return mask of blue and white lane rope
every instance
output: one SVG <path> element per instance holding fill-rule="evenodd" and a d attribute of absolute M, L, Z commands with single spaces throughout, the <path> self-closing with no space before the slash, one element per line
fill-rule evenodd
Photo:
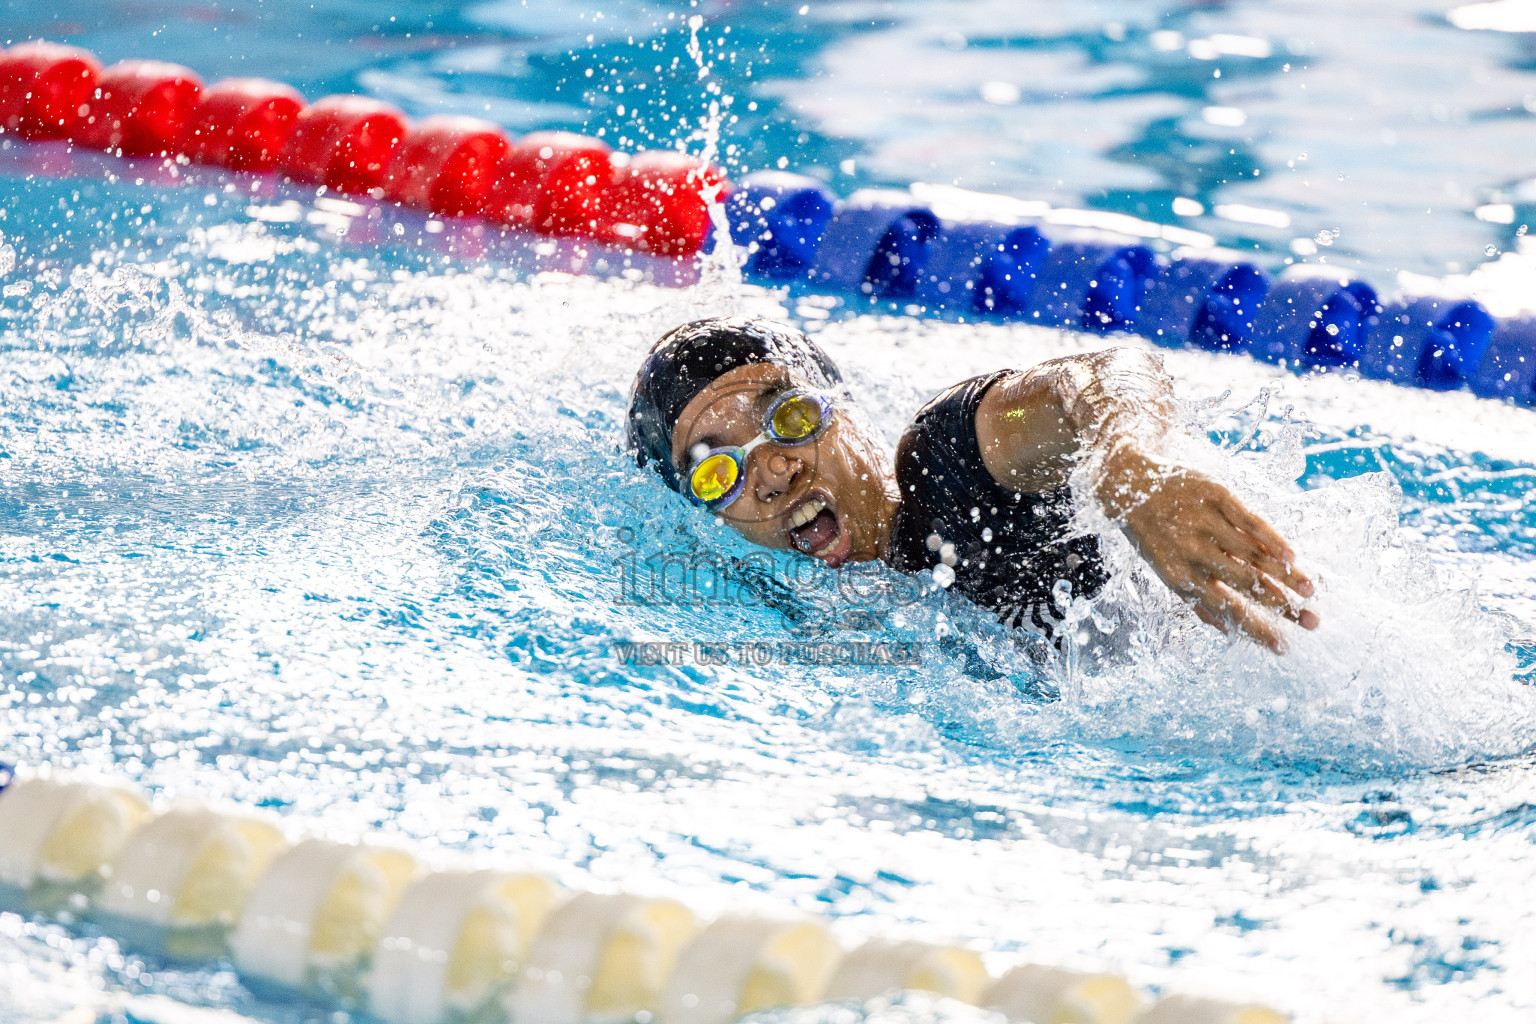
<path fill-rule="evenodd" d="M 1315 264 L 1275 281 L 1238 255 L 1183 246 L 1164 256 L 1139 238 L 1052 222 L 1041 205 L 998 197 L 972 196 L 971 209 L 959 215 L 942 215 L 912 191 L 864 189 L 840 201 L 816 178 L 774 171 L 745 176 L 727 202 L 733 240 L 747 249 L 746 272 L 759 281 L 844 293 L 894 303 L 902 310 L 1026 322 L 1093 332 L 1131 331 L 1162 345 L 1244 353 L 1300 372 L 1353 367 L 1364 377 L 1439 390 L 1466 388 L 1481 396 L 1536 406 L 1536 314 L 1496 320 L 1475 300 L 1409 296 L 1384 298 L 1366 281 L 1342 278 Z"/>

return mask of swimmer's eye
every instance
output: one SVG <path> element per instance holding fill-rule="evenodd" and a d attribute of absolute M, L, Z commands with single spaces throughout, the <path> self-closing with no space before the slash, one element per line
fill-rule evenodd
<path fill-rule="evenodd" d="M 707 457 L 698 463 L 690 476 L 690 490 L 697 501 L 707 504 L 718 502 L 730 495 L 740 478 L 740 467 L 733 454 L 722 452 Z"/>
<path fill-rule="evenodd" d="M 764 441 L 793 446 L 807 444 L 819 436 L 830 419 L 832 408 L 831 398 L 811 392 L 795 390 L 784 393 L 773 401 L 765 416 L 763 433 L 743 446 L 709 448 L 707 439 L 696 443 L 688 450 L 693 464 L 688 476 L 688 492 L 694 502 L 716 511 L 734 502 L 744 489 L 746 461 L 751 451 Z"/>
<path fill-rule="evenodd" d="M 767 414 L 767 432 L 776 440 L 783 442 L 803 442 L 815 436 L 825 425 L 831 410 L 831 401 L 822 396 L 806 392 L 792 391 L 786 393 L 774 402 Z"/>

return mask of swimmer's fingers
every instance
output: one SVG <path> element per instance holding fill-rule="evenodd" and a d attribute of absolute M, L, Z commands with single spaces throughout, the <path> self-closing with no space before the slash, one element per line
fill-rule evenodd
<path fill-rule="evenodd" d="M 1193 471 L 1168 477 L 1163 487 L 1125 515 L 1126 532 L 1144 559 L 1168 586 L 1194 604 L 1201 620 L 1227 633 L 1239 631 L 1281 654 L 1286 648 L 1280 617 L 1271 608 L 1308 629 L 1317 627 L 1317 614 L 1301 608 L 1296 595 L 1310 596 L 1311 582 L 1293 567 L 1294 552 L 1274 528 L 1249 510 L 1222 485 Z"/>
<path fill-rule="evenodd" d="M 1281 598 L 1282 603 L 1269 605 L 1280 610 L 1290 619 L 1306 629 L 1315 630 L 1320 624 L 1320 617 L 1316 611 L 1303 605 L 1303 600 L 1314 595 L 1315 588 L 1310 579 L 1295 571 L 1293 567 L 1277 563 L 1271 564 L 1264 559 L 1258 559 L 1253 563 L 1265 576 L 1267 581 Z"/>
<path fill-rule="evenodd" d="M 1224 518 L 1247 538 L 1246 550 L 1238 549 L 1237 554 L 1247 559 L 1303 597 L 1310 597 L 1315 591 L 1315 586 L 1308 576 L 1296 567 L 1296 553 L 1278 531 L 1264 519 L 1250 510 L 1229 491 L 1219 505 Z"/>
<path fill-rule="evenodd" d="M 1281 535 L 1263 518 L 1250 510 L 1235 496 L 1223 486 L 1218 504 L 1224 516 L 1237 528 L 1250 536 L 1275 557 L 1283 561 L 1290 562 L 1295 560 L 1295 553 Z"/>
<path fill-rule="evenodd" d="M 1295 594 L 1303 598 L 1311 597 L 1315 592 L 1315 587 L 1310 578 L 1296 568 L 1293 563 L 1284 563 L 1256 547 L 1238 554 L 1260 571 L 1282 584 Z"/>
<path fill-rule="evenodd" d="M 1225 635 L 1230 635 L 1231 631 L 1227 623 L 1213 614 L 1203 604 L 1197 603 L 1193 606 L 1196 615 L 1203 622 Z"/>
<path fill-rule="evenodd" d="M 1214 579 L 1203 589 L 1197 614 L 1202 610 L 1219 620 L 1218 627 L 1225 632 L 1235 629 L 1264 645 L 1277 654 L 1286 653 L 1287 646 L 1280 632 L 1278 623 L 1269 613 L 1253 602 L 1246 600 L 1223 581 Z M 1204 615 L 1199 615 L 1205 621 L 1211 621 Z"/>
<path fill-rule="evenodd" d="M 1277 578 L 1280 566 L 1271 559 L 1260 559 L 1249 561 L 1224 551 L 1222 555 L 1222 563 L 1216 576 L 1246 598 L 1281 613 L 1284 617 L 1308 629 L 1315 629 L 1320 620 L 1314 611 L 1302 607 L 1295 594 L 1285 588 Z"/>

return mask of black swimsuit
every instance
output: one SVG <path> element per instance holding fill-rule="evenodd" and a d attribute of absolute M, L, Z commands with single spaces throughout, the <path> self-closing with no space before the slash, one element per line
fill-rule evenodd
<path fill-rule="evenodd" d="M 906 572 L 931 571 L 948 556 L 955 576 L 950 588 L 996 613 L 1009 626 L 1033 627 L 1050 634 L 1059 615 L 1051 593 L 1058 579 L 1070 582 L 1072 596 L 1093 595 L 1106 582 L 1097 539 L 1089 535 L 1064 539 L 1073 513 L 1069 487 L 1037 494 L 1013 492 L 997 483 L 984 465 L 974 422 L 980 401 L 990 386 L 1012 371 L 1004 370 L 957 383 L 921 408 L 900 440 L 896 457 L 896 473 L 901 495 L 893 532 L 891 566 Z"/>

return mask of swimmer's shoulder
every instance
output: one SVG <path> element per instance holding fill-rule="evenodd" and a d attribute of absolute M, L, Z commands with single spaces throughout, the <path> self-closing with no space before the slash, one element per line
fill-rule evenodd
<path fill-rule="evenodd" d="M 895 526 L 896 566 L 901 568 L 922 563 L 928 554 L 923 544 L 932 532 L 948 535 L 962 524 L 957 517 L 967 516 L 978 496 L 990 494 L 998 485 L 985 466 L 976 431 L 976 413 L 981 401 L 993 385 L 1016 371 L 1005 369 L 963 380 L 942 391 L 918 411 L 898 442 L 895 463 L 896 476 L 900 497 Z"/>
<path fill-rule="evenodd" d="M 1055 457 L 1061 425 L 1042 399 L 1038 372 L 1007 367 L 955 383 L 931 399 L 915 415 L 897 444 L 895 470 L 902 504 L 898 518 L 942 516 L 952 507 L 970 509 L 980 497 L 1015 506 L 1028 494 L 1047 495 L 1060 489 L 1060 481 L 1036 473 L 1026 457 L 1020 469 L 1008 460 L 1020 450 Z M 1004 434 L 1009 444 L 999 443 Z"/>
<path fill-rule="evenodd" d="M 908 463 L 913 458 L 930 456 L 930 449 L 965 454 L 976 444 L 976 413 L 988 391 L 998 382 L 1017 373 L 1014 369 L 1002 369 L 963 380 L 943 390 L 920 408 L 898 442 L 897 471 L 899 476 L 903 467 L 903 453 L 909 454 Z"/>

